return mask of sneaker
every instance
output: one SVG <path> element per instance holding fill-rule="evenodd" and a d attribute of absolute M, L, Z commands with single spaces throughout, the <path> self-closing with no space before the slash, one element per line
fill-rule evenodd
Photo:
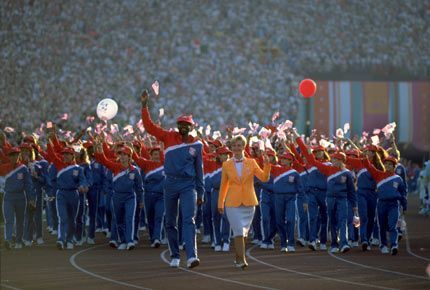
<path fill-rule="evenodd" d="M 167 238 L 165 238 L 161 240 L 161 244 L 163 245 L 167 245 L 168 243 L 168 242 Z"/>
<path fill-rule="evenodd" d="M 311 241 L 308 245 L 309 249 L 314 250 L 312 251 L 316 251 L 317 248 L 316 243 L 314 240 L 312 243 Z"/>
<path fill-rule="evenodd" d="M 184 244 L 180 244 L 182 245 L 179 245 L 179 250 L 184 250 L 185 249 Z"/>
<path fill-rule="evenodd" d="M 93 238 L 87 238 L 87 239 L 86 243 L 90 245 L 95 245 L 95 242 Z"/>
<path fill-rule="evenodd" d="M 78 246 L 83 246 L 84 241 L 82 239 L 80 240 L 75 242 L 75 245 Z"/>
<path fill-rule="evenodd" d="M 151 248 L 159 248 L 161 244 L 160 241 L 161 240 L 155 239 L 153 243 L 151 244 Z"/>
<path fill-rule="evenodd" d="M 287 252 L 295 252 L 295 250 L 296 252 L 295 247 L 291 246 L 287 246 Z"/>
<path fill-rule="evenodd" d="M 133 242 L 136 246 L 137 245 L 139 244 L 139 240 L 135 239 L 134 238 Z"/>
<path fill-rule="evenodd" d="M 44 240 L 41 238 L 37 238 L 36 243 L 38 244 L 36 245 L 40 245 L 44 244 Z"/>
<path fill-rule="evenodd" d="M 146 227 L 144 226 L 140 226 L 139 229 L 139 231 L 145 231 L 146 229 Z"/>
<path fill-rule="evenodd" d="M 338 253 L 339 252 L 339 248 L 335 247 L 331 247 L 330 252 L 331 253 Z"/>
<path fill-rule="evenodd" d="M 173 258 L 170 263 L 170 267 L 174 268 L 178 268 L 180 265 L 180 259 L 176 258 Z"/>
<path fill-rule="evenodd" d="M 390 252 L 388 248 L 386 247 L 388 246 L 383 246 L 381 249 L 381 253 L 384 254 L 389 254 Z"/>
<path fill-rule="evenodd" d="M 127 248 L 127 244 L 123 243 L 122 243 L 116 248 L 119 250 L 126 250 Z"/>
<path fill-rule="evenodd" d="M 301 247 L 305 247 L 307 244 L 307 240 L 306 242 L 303 238 L 299 238 L 298 240 L 297 238 L 297 244 L 301 246 Z"/>
<path fill-rule="evenodd" d="M 220 252 L 222 249 L 220 245 L 216 245 L 214 249 L 215 252 Z"/>
<path fill-rule="evenodd" d="M 375 246 L 379 246 L 380 242 L 379 239 L 373 239 L 372 238 L 371 245 Z"/>
<path fill-rule="evenodd" d="M 200 264 L 200 260 L 198 258 L 194 257 L 187 260 L 187 268 L 191 269 L 192 268 L 196 267 Z"/>
<path fill-rule="evenodd" d="M 131 250 L 135 249 L 135 244 L 131 242 L 129 243 L 128 243 L 126 248 L 127 250 Z"/>
<path fill-rule="evenodd" d="M 24 246 L 29 247 L 33 246 L 32 245 L 32 242 L 31 241 L 23 240 Z"/>
<path fill-rule="evenodd" d="M 260 244 L 260 240 L 256 239 L 253 239 L 251 243 L 255 245 L 256 245 Z"/>
<path fill-rule="evenodd" d="M 106 238 L 110 239 L 108 238 L 111 238 L 111 232 L 107 232 L 106 237 Z"/>
<path fill-rule="evenodd" d="M 20 243 L 16 243 L 14 248 L 17 249 L 22 249 L 23 247 L 24 246 Z"/>
<path fill-rule="evenodd" d="M 64 249 L 64 245 L 62 241 L 57 241 L 56 244 L 57 249 L 62 250 Z"/>
<path fill-rule="evenodd" d="M 230 247 L 228 243 L 224 243 L 222 249 L 223 252 L 229 252 L 230 251 Z"/>
<path fill-rule="evenodd" d="M 344 253 L 348 252 L 348 251 L 352 248 L 348 245 L 344 245 L 343 247 L 342 245 L 341 252 Z"/>
<path fill-rule="evenodd" d="M 109 232 L 109 229 L 108 228 L 104 228 L 103 227 L 102 232 L 106 237 Z"/>
<path fill-rule="evenodd" d="M 321 251 L 327 251 L 327 247 L 326 244 L 320 244 L 319 249 Z"/>
<path fill-rule="evenodd" d="M 115 240 L 111 240 L 110 242 L 109 240 L 109 246 L 113 248 L 118 248 L 118 244 Z"/>
<path fill-rule="evenodd" d="M 207 244 L 210 243 L 211 239 L 210 235 L 204 235 L 201 241 L 203 244 Z"/>
<path fill-rule="evenodd" d="M 362 247 L 362 251 L 364 252 L 367 251 L 367 250 L 369 246 L 367 242 L 362 242 L 361 247 Z"/>
<path fill-rule="evenodd" d="M 263 242 L 260 246 L 260 249 L 268 249 L 268 244 L 264 243 Z"/>
<path fill-rule="evenodd" d="M 358 247 L 359 243 L 358 245 L 358 242 L 352 242 L 352 248 L 354 248 Z"/>
<path fill-rule="evenodd" d="M 59 233 L 58 232 L 57 230 L 53 230 L 51 233 L 51 235 L 55 236 Z"/>
<path fill-rule="evenodd" d="M 212 242 L 211 244 L 211 248 L 213 248 L 214 250 L 215 246 L 215 242 Z"/>
<path fill-rule="evenodd" d="M 275 245 L 272 243 L 268 245 L 268 249 L 273 250 L 275 249 Z"/>
<path fill-rule="evenodd" d="M 102 228 L 97 228 L 95 232 L 97 233 L 101 233 L 103 231 Z"/>
<path fill-rule="evenodd" d="M 367 247 L 367 251 L 371 251 L 371 246 L 369 244 Z"/>
<path fill-rule="evenodd" d="M 196 229 L 196 234 L 201 234 L 201 233 L 200 229 Z"/>
<path fill-rule="evenodd" d="M 391 255 L 397 255 L 398 251 L 398 247 L 396 246 L 395 246 L 391 248 Z"/>
<path fill-rule="evenodd" d="M 287 252 L 287 248 L 285 247 L 281 247 L 281 250 L 279 251 L 283 252 Z"/>
<path fill-rule="evenodd" d="M 74 247 L 73 243 L 69 242 L 67 242 L 67 244 L 66 249 L 69 250 L 73 250 L 74 248 Z"/>

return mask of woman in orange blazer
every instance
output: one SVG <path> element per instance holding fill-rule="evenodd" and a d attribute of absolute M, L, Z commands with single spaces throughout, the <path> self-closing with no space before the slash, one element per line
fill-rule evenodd
<path fill-rule="evenodd" d="M 244 157 L 244 151 L 246 144 L 246 137 L 239 135 L 231 140 L 231 150 L 233 153 L 233 158 L 223 163 L 222 170 L 222 175 L 218 201 L 218 210 L 222 215 L 224 212 L 224 208 L 233 233 L 236 255 L 235 265 L 239 268 L 244 268 L 248 266 L 245 257 L 245 240 L 252 222 L 255 210 L 255 206 L 259 204 L 254 187 L 254 175 L 263 182 L 269 181 L 270 173 L 270 166 L 268 157 L 263 155 L 264 165 L 263 171 L 254 159 Z"/>

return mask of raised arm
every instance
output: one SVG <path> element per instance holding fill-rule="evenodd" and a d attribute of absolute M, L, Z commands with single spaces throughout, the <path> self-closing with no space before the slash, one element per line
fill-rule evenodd
<path fill-rule="evenodd" d="M 254 174 L 257 178 L 263 182 L 267 182 L 269 180 L 270 176 L 271 165 L 269 163 L 266 156 L 264 161 L 264 165 L 262 170 L 260 167 L 255 160 L 256 159 L 251 159 L 253 163 L 253 170 Z"/>
<path fill-rule="evenodd" d="M 150 115 L 148 107 L 149 96 L 147 91 L 146 90 L 142 93 L 141 97 L 142 109 L 142 122 L 144 126 L 146 131 L 150 134 L 154 136 L 159 140 L 164 142 L 165 139 L 169 132 L 169 131 L 163 129 L 159 126 L 154 123 L 151 118 Z"/>

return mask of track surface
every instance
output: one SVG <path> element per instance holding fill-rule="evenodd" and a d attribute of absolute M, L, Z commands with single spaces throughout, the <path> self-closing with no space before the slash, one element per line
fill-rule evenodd
<path fill-rule="evenodd" d="M 97 245 L 93 247 L 81 247 L 71 251 L 59 251 L 54 247 L 55 240 L 49 236 L 45 245 L 19 250 L 0 250 L 1 262 L 1 289 L 105 289 L 253 289 L 430 289 L 430 279 L 426 276 L 425 269 L 430 262 L 430 219 L 417 215 L 416 197 L 410 197 L 410 212 L 407 216 L 408 236 L 401 241 L 399 255 L 394 257 L 382 255 L 375 247 L 371 252 L 363 253 L 357 247 L 346 254 L 331 255 L 326 252 L 312 252 L 306 248 L 296 248 L 297 252 L 292 254 L 280 253 L 278 248 L 273 251 L 262 250 L 249 244 L 247 248 L 248 261 L 250 265 L 245 271 L 233 268 L 233 250 L 229 253 L 216 253 L 207 245 L 199 245 L 200 266 L 192 270 L 184 268 L 172 269 L 168 267 L 169 253 L 166 246 L 152 250 L 144 240 L 134 251 L 119 251 L 109 248 L 105 243 L 105 238 L 101 235 L 97 236 Z"/>

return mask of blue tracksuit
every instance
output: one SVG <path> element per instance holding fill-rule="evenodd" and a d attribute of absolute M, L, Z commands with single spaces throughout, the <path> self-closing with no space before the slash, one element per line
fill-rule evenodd
<path fill-rule="evenodd" d="M 72 243 L 76 228 L 76 219 L 79 207 L 79 196 L 78 187 L 87 186 L 87 182 L 85 178 L 84 169 L 78 165 L 74 164 L 66 167 L 58 171 L 57 176 L 57 186 L 56 203 L 59 222 L 58 237 L 58 241 L 63 243 L 68 242 Z"/>
<path fill-rule="evenodd" d="M 16 222 L 16 243 L 22 243 L 25 211 L 27 205 L 27 201 L 34 201 L 35 199 L 32 179 L 28 169 L 25 165 L 18 165 L 18 166 L 5 175 L 5 193 L 3 199 L 3 212 L 5 225 L 4 232 L 4 240 L 11 242 L 14 225 Z"/>
<path fill-rule="evenodd" d="M 361 243 L 366 242 L 368 243 L 373 231 L 376 209 L 377 200 L 376 185 L 375 181 L 367 169 L 364 168 L 357 172 L 357 195 L 358 207 L 360 219 L 360 231 Z"/>
<path fill-rule="evenodd" d="M 298 237 L 306 241 L 309 241 L 309 217 L 308 212 L 305 212 L 303 206 L 308 200 L 307 194 L 308 192 L 307 181 L 308 173 L 306 170 L 302 172 L 300 172 L 300 176 L 302 184 L 304 189 L 305 194 L 303 197 L 298 195 L 296 205 L 298 216 Z"/>
<path fill-rule="evenodd" d="M 224 243 L 229 244 L 230 242 L 230 226 L 227 218 L 225 213 L 221 216 L 218 211 L 218 201 L 219 193 L 221 182 L 221 176 L 222 168 L 219 168 L 210 174 L 209 182 L 212 188 L 211 197 L 211 207 L 212 219 L 213 233 L 215 245 L 220 246 Z"/>
<path fill-rule="evenodd" d="M 273 243 L 273 239 L 276 233 L 276 223 L 275 200 L 275 196 L 273 190 L 273 177 L 272 174 L 267 182 L 261 183 L 261 189 L 259 198 L 261 215 L 261 219 L 263 238 L 263 243 L 268 245 Z"/>
<path fill-rule="evenodd" d="M 392 176 L 385 178 L 377 183 L 377 187 L 378 201 L 377 206 L 378 222 L 380 230 L 380 247 L 387 246 L 386 232 L 389 231 L 390 237 L 391 247 L 397 247 L 398 231 L 396 226 L 399 216 L 399 202 L 405 212 L 407 208 L 406 187 L 401 177 L 397 175 L 392 175 Z"/>
<path fill-rule="evenodd" d="M 96 220 L 98 215 L 99 201 L 102 198 L 99 196 L 103 195 L 103 185 L 105 174 L 105 167 L 99 163 L 94 160 L 91 160 L 89 167 L 91 171 L 92 181 L 91 185 L 86 195 L 88 202 L 88 216 L 89 220 L 88 237 L 94 239 L 95 235 L 96 225 Z M 106 212 L 110 204 L 106 202 Z"/>
<path fill-rule="evenodd" d="M 111 234 L 111 240 L 113 241 L 117 241 L 118 239 L 118 234 L 117 230 L 116 221 L 114 217 L 114 211 L 112 202 L 113 190 L 113 175 L 112 171 L 111 171 L 105 167 L 104 168 L 104 176 L 102 186 L 102 191 L 106 196 L 106 220 L 107 226 Z"/>
<path fill-rule="evenodd" d="M 211 210 L 212 204 L 211 205 L 212 197 L 212 193 L 211 195 L 212 187 L 210 181 L 211 173 L 208 173 L 204 175 L 205 192 L 204 196 L 203 211 L 203 219 L 204 235 L 206 236 L 210 236 L 212 242 L 214 239 L 213 235 L 212 214 L 212 208 Z"/>
<path fill-rule="evenodd" d="M 288 246 L 295 246 L 294 236 L 296 198 L 298 194 L 302 199 L 304 196 L 304 191 L 299 173 L 294 169 L 288 169 L 288 170 L 275 177 L 273 181 L 273 191 L 275 195 L 275 201 L 276 223 L 281 242 L 281 247 L 286 247 L 288 238 Z"/>
<path fill-rule="evenodd" d="M 86 194 L 80 192 L 79 195 L 79 206 L 77 215 L 76 220 L 76 226 L 75 237 L 76 241 L 80 241 L 84 236 L 85 226 L 86 221 L 85 220 L 85 214 L 86 210 L 85 201 L 85 196 Z M 83 168 L 84 174 L 86 181 L 87 186 L 91 187 L 93 183 L 92 169 L 91 168 L 89 164 L 81 164 L 80 166 Z"/>
<path fill-rule="evenodd" d="M 58 229 L 58 216 L 55 197 L 56 197 L 57 187 L 57 170 L 54 164 L 52 163 L 47 167 L 46 182 L 47 180 L 46 195 L 52 199 L 47 202 L 48 206 L 48 210 L 50 211 L 52 220 L 52 226 L 53 230 L 57 231 Z"/>
<path fill-rule="evenodd" d="M 114 193 L 112 197 L 112 201 L 114 212 L 120 243 L 133 243 L 135 235 L 134 236 L 135 222 L 135 216 L 137 205 L 137 200 L 143 200 L 143 186 L 141 174 L 137 167 L 131 166 L 129 168 L 120 172 L 113 177 L 113 189 Z"/>
<path fill-rule="evenodd" d="M 317 224 L 318 216 L 320 219 L 320 240 L 321 244 L 326 244 L 327 240 L 327 206 L 326 202 L 327 182 L 327 178 L 314 166 L 308 169 L 307 186 L 309 202 L 309 223 L 310 227 L 309 236 L 309 241 L 312 242 L 316 241 L 318 234 L 318 229 Z M 329 164 L 328 162 L 323 164 Z"/>
<path fill-rule="evenodd" d="M 344 169 L 333 174 L 327 177 L 327 205 L 331 236 L 331 247 L 338 247 L 337 238 L 339 229 L 340 247 L 347 245 L 347 228 L 348 206 L 348 202 L 351 202 L 352 207 L 357 207 L 356 194 L 353 177 L 350 171 L 346 169 Z"/>
<path fill-rule="evenodd" d="M 199 140 L 193 143 L 184 143 L 169 147 L 165 151 L 165 160 L 164 167 L 166 176 L 165 185 L 165 193 L 164 198 L 165 202 L 166 222 L 166 229 L 172 258 L 179 258 L 178 232 L 177 228 L 178 206 L 179 199 L 180 203 L 185 246 L 187 254 L 187 259 L 197 257 L 195 220 L 194 219 L 196 212 L 196 202 L 197 196 L 202 197 L 204 193 L 203 171 L 202 158 L 202 144 Z"/>
<path fill-rule="evenodd" d="M 40 161 L 35 161 L 31 166 L 31 170 L 35 170 L 37 177 L 32 177 L 33 187 L 36 200 L 36 208 L 34 209 L 27 207 L 25 221 L 24 239 L 28 241 L 33 241 L 33 233 L 35 232 L 36 238 L 42 238 L 42 221 L 43 199 L 43 192 L 45 188 L 46 184 L 46 175 L 48 163 L 45 159 Z"/>
<path fill-rule="evenodd" d="M 144 186 L 145 191 L 144 196 L 145 211 L 147 219 L 149 235 L 152 244 L 156 239 L 161 240 L 161 234 L 163 226 L 164 212 L 164 201 L 163 197 L 164 191 L 164 182 L 165 178 L 164 171 L 164 166 L 159 167 L 145 173 Z"/>

